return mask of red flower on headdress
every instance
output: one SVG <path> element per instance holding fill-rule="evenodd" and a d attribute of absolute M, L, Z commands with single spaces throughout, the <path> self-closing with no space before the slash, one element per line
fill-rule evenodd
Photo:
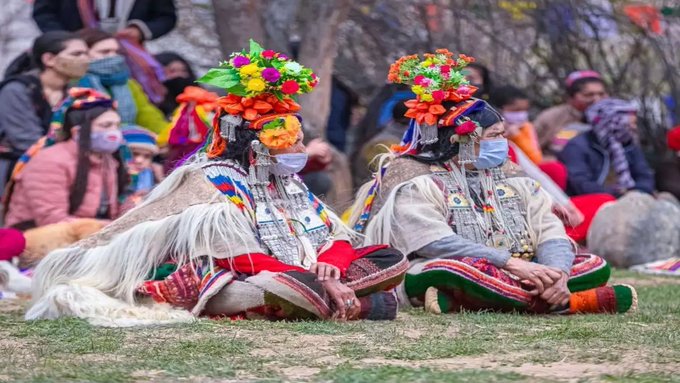
<path fill-rule="evenodd" d="M 437 90 L 433 92 L 432 91 L 432 96 L 435 102 L 440 103 L 445 100 L 446 96 L 446 92 L 445 92 L 441 90 Z"/>
<path fill-rule="evenodd" d="M 265 50 L 261 52 L 262 57 L 266 59 L 271 59 L 275 57 L 276 56 L 276 52 L 272 50 Z"/>
<path fill-rule="evenodd" d="M 293 80 L 289 80 L 287 81 L 286 81 L 282 84 L 281 89 L 282 93 L 290 95 L 297 93 L 300 88 L 299 84 L 295 81 Z"/>
<path fill-rule="evenodd" d="M 476 131 L 477 127 L 477 126 L 474 122 L 469 120 L 459 125 L 455 128 L 455 133 L 460 136 L 470 134 Z"/>

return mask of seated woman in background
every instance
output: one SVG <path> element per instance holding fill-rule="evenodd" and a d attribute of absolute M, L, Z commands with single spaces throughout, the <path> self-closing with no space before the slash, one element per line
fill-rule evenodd
<path fill-rule="evenodd" d="M 504 86 L 495 89 L 491 102 L 502 111 L 506 130 L 506 136 L 510 142 L 510 159 L 519 165 L 528 176 L 541 183 L 542 187 L 549 193 L 558 206 L 553 207 L 565 224 L 569 237 L 578 242 L 585 241 L 588 229 L 593 218 L 601 205 L 615 199 L 607 194 L 590 194 L 569 198 L 564 192 L 567 186 L 568 174 L 566 167 L 558 161 L 545 161 L 539 143 L 533 124 L 529 120 L 529 112 L 530 100 L 526 94 L 519 89 L 512 86 Z"/>
<path fill-rule="evenodd" d="M 592 130 L 572 139 L 564 148 L 558 157 L 567 167 L 569 175 L 567 191 L 570 195 L 579 195 L 593 193 L 606 193 L 618 197 L 631 190 L 637 190 L 651 195 L 655 189 L 654 174 L 647 162 L 637 139 L 637 107 L 630 102 L 618 99 L 608 98 L 595 103 L 586 110 L 587 122 L 592 125 Z"/>
<path fill-rule="evenodd" d="M 77 35 L 67 32 L 58 31 L 46 33 L 35 40 L 30 54 L 25 54 L 14 60 L 5 78 L 0 85 L 0 195 L 3 194 L 5 183 L 9 178 L 16 162 L 22 154 L 48 131 L 53 108 L 64 98 L 67 85 L 70 81 L 79 79 L 87 70 L 87 46 Z"/>
<path fill-rule="evenodd" d="M 529 115 L 530 101 L 528 96 L 521 90 L 513 86 L 504 86 L 495 88 L 490 103 L 499 109 L 503 117 L 506 130 L 506 137 L 511 141 L 511 151 L 520 150 L 558 185 L 564 190 L 566 186 L 567 173 L 564 165 L 556 161 L 544 161 L 543 155 L 539 143 L 534 126 L 529 120 Z"/>
<path fill-rule="evenodd" d="M 187 87 L 191 86 L 195 86 L 196 77 L 188 61 L 178 53 L 167 51 L 155 55 L 154 58 L 163 66 L 165 77 L 163 84 L 167 90 L 164 100 L 158 106 L 167 117 L 171 116 L 180 103 L 177 101 L 177 97 L 184 92 Z"/>
<path fill-rule="evenodd" d="M 69 90 L 69 96 L 55 112 L 52 127 L 55 143 L 40 150 L 13 179 L 12 193 L 8 198 L 6 225 L 23 230 L 80 218 L 113 219 L 118 215 L 118 194 L 124 191 L 128 176 L 118 150 L 124 140 L 119 129 L 120 118 L 113 106 L 113 100 L 91 89 L 73 88 Z"/>
<path fill-rule="evenodd" d="M 152 104 L 139 83 L 132 78 L 124 57 L 120 54 L 121 46 L 113 36 L 100 30 L 90 29 L 84 29 L 77 34 L 88 44 L 90 63 L 87 73 L 79 82 L 77 86 L 91 88 L 109 95 L 118 103 L 117 109 L 123 125 L 138 125 L 157 134 L 161 132 L 167 127 L 168 123 L 163 114 L 156 106 Z"/>

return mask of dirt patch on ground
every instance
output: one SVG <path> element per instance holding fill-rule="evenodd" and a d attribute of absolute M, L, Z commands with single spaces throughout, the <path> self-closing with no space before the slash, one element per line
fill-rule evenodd
<path fill-rule="evenodd" d="M 361 359 L 360 364 L 367 366 L 394 366 L 410 368 L 428 368 L 447 371 L 458 371 L 467 369 L 484 370 L 492 370 L 502 372 L 510 372 L 541 379 L 546 379 L 567 382 L 579 382 L 585 379 L 595 378 L 605 375 L 623 375 L 643 372 L 676 373 L 676 367 L 669 364 L 651 364 L 641 362 L 634 354 L 626 355 L 620 363 L 600 363 L 570 362 L 566 357 L 562 361 L 550 363 L 524 363 L 520 361 L 531 355 L 527 354 L 509 358 L 490 355 L 475 357 L 463 357 L 413 361 L 378 358 Z"/>
<path fill-rule="evenodd" d="M 0 300 L 0 313 L 23 312 L 31 301 L 27 298 L 20 298 L 18 299 L 4 299 Z"/>
<path fill-rule="evenodd" d="M 384 365 L 414 368 L 425 367 L 452 371 L 464 369 L 479 369 L 494 368 L 498 366 L 498 362 L 487 356 L 488 357 L 464 357 L 436 359 L 417 361 L 402 360 L 378 358 L 374 358 L 364 359 L 359 362 L 368 366 L 375 365 Z"/>
<path fill-rule="evenodd" d="M 638 278 L 640 279 L 630 277 L 616 278 L 611 278 L 611 283 L 616 284 L 628 284 L 635 287 L 669 285 L 667 284 L 676 285 L 680 285 L 680 277 L 662 276 L 646 276 L 643 278 Z"/>

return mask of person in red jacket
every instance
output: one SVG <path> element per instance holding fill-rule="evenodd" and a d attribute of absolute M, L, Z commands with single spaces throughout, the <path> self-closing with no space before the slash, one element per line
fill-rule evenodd
<path fill-rule="evenodd" d="M 208 141 L 199 153 L 174 171 L 152 191 L 145 201 L 92 237 L 69 248 L 55 251 L 42 260 L 35 272 L 34 304 L 26 314 L 27 319 L 51 319 L 63 316 L 87 318 L 92 323 L 116 326 L 187 321 L 198 315 L 279 319 L 395 319 L 398 301 L 392 291 L 403 279 L 409 263 L 403 254 L 384 245 L 360 248 L 353 245 L 353 232 L 309 190 L 296 174 L 305 166 L 307 160 L 298 105 L 291 95 L 309 93 L 317 83 L 311 70 L 273 51 L 262 49 L 252 41 L 250 53 L 234 53 L 227 62 L 212 70 L 202 80 L 209 84 L 227 86 L 228 95 L 217 100 L 217 109 Z M 139 298 L 140 294 L 174 306 L 175 310 L 159 305 L 147 305 Z M 247 94 L 241 91 L 242 84 L 246 84 Z M 234 81 L 223 81 L 225 74 Z"/>

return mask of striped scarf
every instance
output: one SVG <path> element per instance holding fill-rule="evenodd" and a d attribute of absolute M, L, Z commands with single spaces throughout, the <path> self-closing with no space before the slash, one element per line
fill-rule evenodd
<path fill-rule="evenodd" d="M 587 109 L 586 114 L 587 121 L 592 125 L 592 130 L 596 137 L 600 145 L 602 145 L 608 153 L 611 160 L 612 166 L 617 176 L 617 189 L 623 192 L 631 189 L 635 186 L 635 182 L 630 172 L 628 161 L 625 154 L 624 146 L 634 141 L 630 121 L 630 115 L 637 112 L 637 107 L 630 102 L 618 99 L 614 99 L 610 98 L 599 101 Z"/>
<path fill-rule="evenodd" d="M 134 42 L 123 39 L 118 39 L 123 49 L 125 58 L 133 78 L 139 82 L 149 99 L 155 104 L 159 104 L 164 98 L 167 91 L 162 83 L 165 79 L 162 65 L 142 46 Z M 77 0 L 78 9 L 83 25 L 87 28 L 101 29 L 99 17 L 95 8 L 95 0 Z M 132 6 L 128 4 L 124 5 L 120 0 L 115 10 L 117 12 L 123 9 L 131 9 Z M 128 14 L 116 16 L 128 18 Z M 98 1 L 98 5 L 102 6 L 105 2 Z"/>
<path fill-rule="evenodd" d="M 96 60 L 90 63 L 87 74 L 80 80 L 78 86 L 83 87 L 92 88 L 103 93 L 110 93 L 112 97 L 117 103 L 117 109 L 123 124 L 130 125 L 136 123 L 137 113 L 137 108 L 132 93 L 128 84 L 130 77 L 130 73 L 123 56 L 117 55 Z"/>

